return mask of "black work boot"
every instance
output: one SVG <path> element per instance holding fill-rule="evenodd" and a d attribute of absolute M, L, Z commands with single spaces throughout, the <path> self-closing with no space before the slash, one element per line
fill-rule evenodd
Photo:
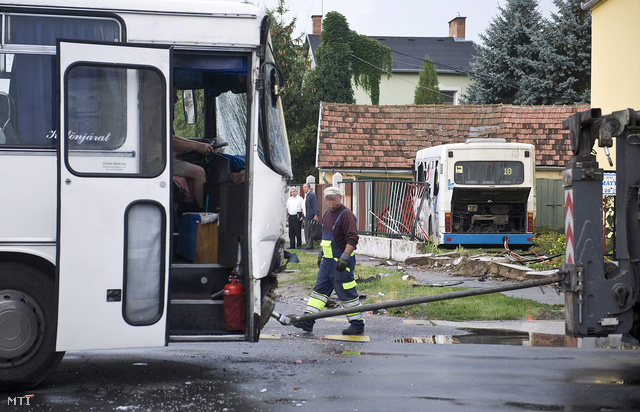
<path fill-rule="evenodd" d="M 360 335 L 364 333 L 364 327 L 360 328 L 357 328 L 352 325 L 351 325 L 346 329 L 342 330 L 342 334 L 345 335 Z"/>
<path fill-rule="evenodd" d="M 295 322 L 297 323 L 292 323 L 292 326 L 301 329 L 306 332 L 312 332 L 313 330 L 313 326 L 311 326 L 302 322 Z"/>

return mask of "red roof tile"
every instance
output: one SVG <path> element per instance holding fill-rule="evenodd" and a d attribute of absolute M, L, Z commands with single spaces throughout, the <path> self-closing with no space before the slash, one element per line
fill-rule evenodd
<path fill-rule="evenodd" d="M 570 156 L 568 130 L 562 130 L 562 120 L 574 113 L 587 110 L 589 105 L 561 106 L 468 105 L 446 106 L 440 105 L 377 106 L 324 103 L 321 110 L 321 127 L 319 131 L 318 167 L 331 169 L 350 168 L 412 168 L 416 151 L 423 148 L 446 143 L 464 142 L 467 137 L 485 137 L 504 138 L 510 142 L 532 143 L 536 146 L 536 166 L 564 167 Z"/>

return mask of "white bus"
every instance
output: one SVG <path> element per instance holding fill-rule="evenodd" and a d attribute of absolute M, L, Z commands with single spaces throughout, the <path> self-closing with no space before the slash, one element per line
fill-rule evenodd
<path fill-rule="evenodd" d="M 283 82 L 270 46 L 268 17 L 258 8 L 248 4 L 199 0 L 31 0 L 0 3 L 0 173 L 4 176 L 0 206 L 0 391 L 37 385 L 57 366 L 65 351 L 74 350 L 160 346 L 176 341 L 258 341 L 260 326 L 270 315 L 267 295 L 276 287 L 276 274 L 284 268 L 282 239 L 286 180 L 293 176 L 279 93 Z M 209 235 L 208 260 L 205 264 L 176 253 L 176 242 L 197 238 L 196 232 L 187 232 L 176 211 L 182 209 L 172 172 L 172 88 L 196 97 L 203 121 L 203 141 L 230 143 L 209 173 L 204 192 L 209 210 L 218 213 L 217 229 Z M 225 329 L 225 310 L 221 293 L 238 260 L 244 289 L 244 322 L 240 330 Z"/>
<path fill-rule="evenodd" d="M 534 182 L 534 148 L 532 144 L 508 143 L 503 139 L 467 139 L 465 143 L 448 144 L 422 149 L 417 152 L 415 164 L 415 180 L 426 183 L 425 195 L 415 201 L 419 232 L 424 239 L 431 238 L 435 244 L 450 245 L 502 245 L 508 237 L 508 245 L 531 246 L 535 213 Z"/>

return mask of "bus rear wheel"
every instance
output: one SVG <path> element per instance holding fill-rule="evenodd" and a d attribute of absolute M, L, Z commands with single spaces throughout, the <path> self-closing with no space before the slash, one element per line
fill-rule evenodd
<path fill-rule="evenodd" d="M 60 362 L 64 354 L 55 351 L 56 339 L 56 312 L 55 285 L 53 280 L 37 269 L 19 263 L 0 263 L 0 388 L 16 391 L 27 389 L 37 385 L 49 375 Z"/>

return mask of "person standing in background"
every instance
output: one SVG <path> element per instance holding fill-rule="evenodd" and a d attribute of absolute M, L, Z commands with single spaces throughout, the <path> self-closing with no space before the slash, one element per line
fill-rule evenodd
<path fill-rule="evenodd" d="M 314 240 L 312 236 L 311 226 L 313 222 L 318 223 L 319 208 L 318 201 L 316 194 L 312 191 L 309 183 L 305 183 L 303 186 L 303 190 L 305 194 L 304 203 L 304 230 L 306 243 L 306 247 L 303 249 L 313 249 Z"/>
<path fill-rule="evenodd" d="M 298 196 L 298 192 L 295 188 L 291 188 L 290 193 L 290 197 L 287 201 L 286 206 L 286 210 L 287 214 L 286 219 L 289 224 L 289 229 L 290 249 L 301 248 L 302 243 L 301 236 L 301 223 L 303 207 L 304 207 L 303 203 L 304 201 L 302 197 Z"/>

